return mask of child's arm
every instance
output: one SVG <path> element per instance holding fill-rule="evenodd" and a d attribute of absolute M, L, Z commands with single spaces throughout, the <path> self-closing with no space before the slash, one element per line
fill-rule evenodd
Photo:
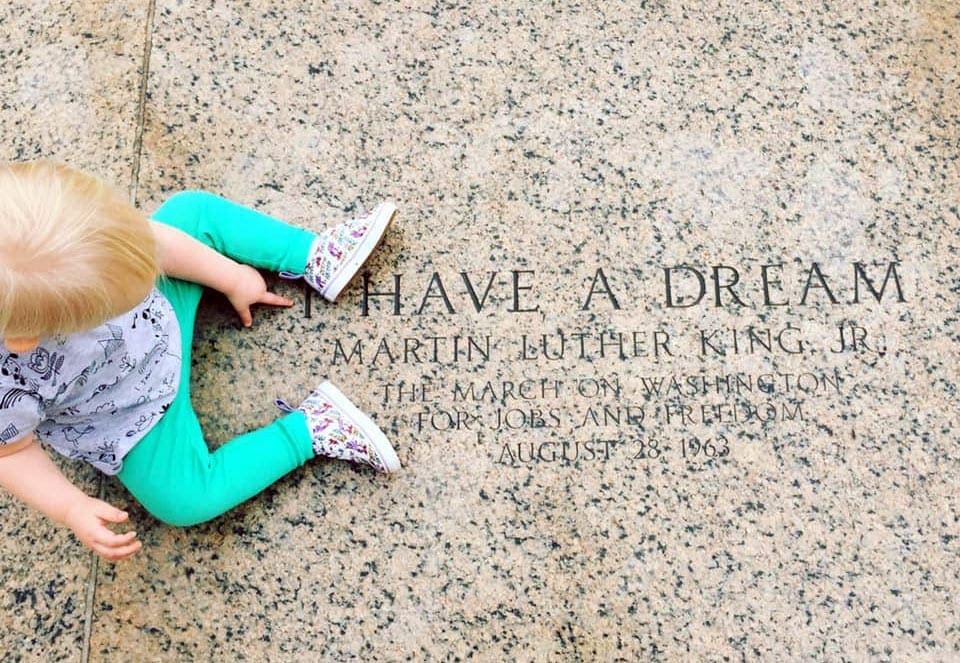
<path fill-rule="evenodd" d="M 278 306 L 293 306 L 293 301 L 268 291 L 260 273 L 252 267 L 240 264 L 221 254 L 182 231 L 161 223 L 151 222 L 159 247 L 161 269 L 169 276 L 198 283 L 215 289 L 225 294 L 238 313 L 244 326 L 252 325 L 250 306 L 254 304 L 266 304 Z"/>
<path fill-rule="evenodd" d="M 127 520 L 128 514 L 98 499 L 88 496 L 70 482 L 53 462 L 31 434 L 21 440 L 0 448 L 0 485 L 29 505 L 39 510 L 55 522 L 69 526 L 83 543 L 109 561 L 117 561 L 133 554 L 142 547 L 134 531 L 119 535 L 107 528 L 106 523 L 119 523 Z"/>

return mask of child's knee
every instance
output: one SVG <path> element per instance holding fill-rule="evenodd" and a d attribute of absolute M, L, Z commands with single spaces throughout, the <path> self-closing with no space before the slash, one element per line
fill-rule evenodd
<path fill-rule="evenodd" d="M 178 527 L 189 527 L 211 520 L 220 514 L 211 512 L 206 506 L 202 494 L 193 495 L 190 489 L 180 489 L 166 494 L 154 496 L 148 500 L 140 499 L 141 504 L 153 517 L 167 525 Z"/>
<path fill-rule="evenodd" d="M 169 510 L 161 507 L 160 509 L 146 507 L 153 517 L 167 525 L 183 528 L 198 525 L 213 519 L 217 514 L 212 515 L 201 513 L 189 508 L 185 508 L 182 506 Z"/>

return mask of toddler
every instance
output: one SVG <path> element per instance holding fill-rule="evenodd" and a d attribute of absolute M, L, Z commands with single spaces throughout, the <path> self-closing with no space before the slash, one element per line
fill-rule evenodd
<path fill-rule="evenodd" d="M 135 532 L 115 533 L 107 525 L 126 521 L 128 514 L 79 490 L 66 479 L 37 442 L 66 456 L 83 460 L 118 479 L 149 512 L 166 523 L 184 527 L 212 519 L 251 497 L 315 455 L 368 464 L 382 473 L 399 470 L 399 459 L 384 434 L 333 385 L 324 381 L 296 408 L 267 427 L 236 438 L 210 454 L 191 404 L 189 390 L 193 325 L 203 285 L 224 292 L 246 327 L 252 324 L 251 305 L 293 306 L 293 301 L 268 291 L 257 267 L 298 276 L 332 302 L 372 252 L 396 214 L 392 203 L 380 204 L 372 213 L 329 229 L 318 236 L 207 193 L 187 192 L 172 196 L 149 220 L 101 181 L 56 163 L 36 162 L 0 166 L 0 336 L 5 347 L 0 347 L 0 485 L 55 521 L 70 527 L 81 541 L 109 561 L 125 558 L 141 548 Z"/>

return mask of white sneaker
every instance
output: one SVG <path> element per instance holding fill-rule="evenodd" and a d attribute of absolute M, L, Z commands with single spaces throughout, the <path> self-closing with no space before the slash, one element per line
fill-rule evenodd
<path fill-rule="evenodd" d="M 361 411 L 329 381 L 325 381 L 315 389 L 309 397 L 303 401 L 297 409 L 306 415 L 308 427 L 313 440 L 313 448 L 316 455 L 366 464 L 381 472 L 388 473 L 399 470 L 401 465 L 395 450 L 382 432 L 370 418 Z"/>
<path fill-rule="evenodd" d="M 380 204 L 370 213 L 330 228 L 319 235 L 312 245 L 303 278 L 327 300 L 333 302 L 356 274 L 369 257 L 396 216 L 397 208 L 391 201 Z"/>

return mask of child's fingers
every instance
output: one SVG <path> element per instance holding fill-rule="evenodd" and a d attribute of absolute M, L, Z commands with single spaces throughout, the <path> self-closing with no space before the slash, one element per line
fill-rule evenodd
<path fill-rule="evenodd" d="M 142 547 L 142 543 L 138 540 L 123 546 L 110 548 L 104 548 L 96 551 L 105 559 L 112 562 L 119 561 L 139 551 Z"/>
<path fill-rule="evenodd" d="M 240 318 L 241 322 L 244 327 L 250 327 L 253 321 L 251 312 L 249 306 L 243 306 L 237 308 L 237 312 Z"/>
<path fill-rule="evenodd" d="M 112 545 L 115 547 L 120 546 L 126 545 L 135 540 L 137 535 L 136 531 L 130 531 L 116 536 Z"/>
<path fill-rule="evenodd" d="M 288 298 L 269 292 L 265 292 L 253 303 L 288 307 L 293 306 L 294 302 Z M 248 327 L 252 326 L 253 320 L 249 304 L 235 306 L 243 327 Z"/>
<path fill-rule="evenodd" d="M 94 515 L 110 522 L 118 523 L 125 521 L 128 517 L 127 513 L 108 504 L 98 500 L 94 509 Z"/>
<path fill-rule="evenodd" d="M 290 299 L 268 291 L 260 298 L 259 303 L 277 306 L 293 306 L 294 302 Z"/>
<path fill-rule="evenodd" d="M 103 527 L 94 535 L 94 543 L 105 547 L 110 548 L 126 545 L 136 538 L 136 532 L 134 531 L 119 534 Z"/>

